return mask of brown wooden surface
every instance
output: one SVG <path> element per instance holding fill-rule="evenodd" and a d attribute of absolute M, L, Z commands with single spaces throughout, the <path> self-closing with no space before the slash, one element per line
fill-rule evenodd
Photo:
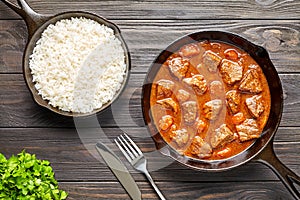
<path fill-rule="evenodd" d="M 162 1 L 158 0 L 132 1 L 103 1 L 87 0 L 65 1 L 27 0 L 33 9 L 44 14 L 55 14 L 63 11 L 74 10 L 89 11 L 105 17 L 118 24 L 129 47 L 132 58 L 132 67 L 130 80 L 127 87 L 118 102 L 97 117 L 106 138 L 93 135 L 84 140 L 76 128 L 72 118 L 61 117 L 35 104 L 26 86 L 22 73 L 22 58 L 27 40 L 27 31 L 24 21 L 0 1 L 0 152 L 8 156 L 18 153 L 24 149 L 42 159 L 47 159 L 51 162 L 61 188 L 69 192 L 69 199 L 130 199 L 125 191 L 100 158 L 96 158 L 85 148 L 91 146 L 99 138 L 108 142 L 124 131 L 129 133 L 146 154 L 153 179 L 168 199 L 221 199 L 293 199 L 284 186 L 269 168 L 257 162 L 251 162 L 232 170 L 219 173 L 206 173 L 188 169 L 155 152 L 155 147 L 144 126 L 141 107 L 141 89 L 147 70 L 158 53 L 177 38 L 192 32 L 204 30 L 216 30 L 229 31 L 240 35 L 254 43 L 266 48 L 280 76 L 284 91 L 284 107 L 282 120 L 274 141 L 275 152 L 282 162 L 296 173 L 300 174 L 300 39 L 300 1 L 271 0 L 235 1 Z M 144 199 L 157 199 L 156 195 L 143 175 L 133 169 L 125 162 L 141 190 Z M 92 118 L 84 119 L 85 128 L 92 134 L 97 131 L 89 122 Z M 121 156 L 114 145 L 109 146 Z M 158 165 L 166 165 L 171 164 L 158 170 Z"/>
<path fill-rule="evenodd" d="M 241 19 L 249 18 L 258 19 L 295 19 L 299 18 L 299 1 L 276 0 L 255 0 L 251 1 L 243 0 L 229 1 L 231 0 L 213 1 L 208 0 L 202 1 L 198 1 L 188 0 L 184 1 L 164 0 L 123 0 L 119 1 L 113 0 L 106 1 L 86 0 L 78 0 L 74 1 L 70 0 L 65 1 L 55 0 L 48 1 L 32 0 L 27 0 L 33 9 L 43 14 L 54 14 L 65 11 L 78 10 L 78 9 L 93 12 L 111 19 L 163 19 L 230 19 L 234 18 Z M 1 5 L 0 10 L 0 18 L 8 19 L 17 18 L 16 14 L 9 10 L 5 6 Z"/>

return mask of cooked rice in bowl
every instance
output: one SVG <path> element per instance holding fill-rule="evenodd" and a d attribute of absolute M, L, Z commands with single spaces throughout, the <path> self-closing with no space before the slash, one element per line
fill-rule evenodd
<path fill-rule="evenodd" d="M 37 42 L 32 54 L 30 56 L 29 64 L 35 85 L 35 87 L 44 100 L 47 100 L 50 105 L 64 111 L 82 113 L 88 113 L 96 109 L 100 108 L 106 103 L 110 101 L 118 91 L 123 83 L 126 69 L 125 57 L 125 53 L 120 41 L 114 34 L 112 29 L 93 20 L 81 17 L 81 18 L 64 19 L 48 26 L 43 32 L 40 39 Z"/>

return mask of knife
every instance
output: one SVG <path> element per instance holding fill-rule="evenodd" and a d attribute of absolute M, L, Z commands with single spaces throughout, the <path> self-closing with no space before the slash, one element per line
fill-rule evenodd
<path fill-rule="evenodd" d="M 105 144 L 99 142 L 96 144 L 96 148 L 99 153 L 102 157 L 110 169 L 120 182 L 131 198 L 131 199 L 136 200 L 141 200 L 141 193 L 136 183 L 125 166 L 124 165 L 114 152 L 105 145 Z"/>

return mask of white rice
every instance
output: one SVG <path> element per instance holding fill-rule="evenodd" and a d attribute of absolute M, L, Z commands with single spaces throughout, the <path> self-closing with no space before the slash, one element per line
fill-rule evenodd
<path fill-rule="evenodd" d="M 85 18 L 72 18 L 58 21 L 57 23 L 48 26 L 43 32 L 41 37 L 37 42 L 29 61 L 29 66 L 32 73 L 36 88 L 43 99 L 48 100 L 49 104 L 64 111 L 87 113 L 102 107 L 105 103 L 109 102 L 120 88 L 124 78 L 126 66 L 124 56 L 125 54 L 120 41 L 116 38 L 112 29 L 100 24 L 93 20 Z"/>

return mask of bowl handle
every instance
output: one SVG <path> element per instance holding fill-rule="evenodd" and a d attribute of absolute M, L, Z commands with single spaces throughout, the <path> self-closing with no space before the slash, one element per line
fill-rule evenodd
<path fill-rule="evenodd" d="M 39 27 L 44 23 L 52 17 L 49 15 L 44 15 L 37 13 L 29 6 L 25 0 L 17 0 L 19 7 L 12 3 L 6 0 L 0 0 L 3 2 L 10 8 L 13 10 L 22 17 L 25 21 L 27 26 L 28 32 L 28 37 L 31 38 L 34 33 L 37 29 Z"/>
<path fill-rule="evenodd" d="M 273 171 L 279 178 L 284 184 L 289 191 L 295 198 L 299 200 L 300 198 L 300 194 L 294 184 L 296 184 L 300 186 L 300 177 L 283 164 L 278 158 L 275 154 L 273 146 L 273 138 L 264 149 L 254 160 L 258 161 L 266 165 L 272 169 Z"/>

